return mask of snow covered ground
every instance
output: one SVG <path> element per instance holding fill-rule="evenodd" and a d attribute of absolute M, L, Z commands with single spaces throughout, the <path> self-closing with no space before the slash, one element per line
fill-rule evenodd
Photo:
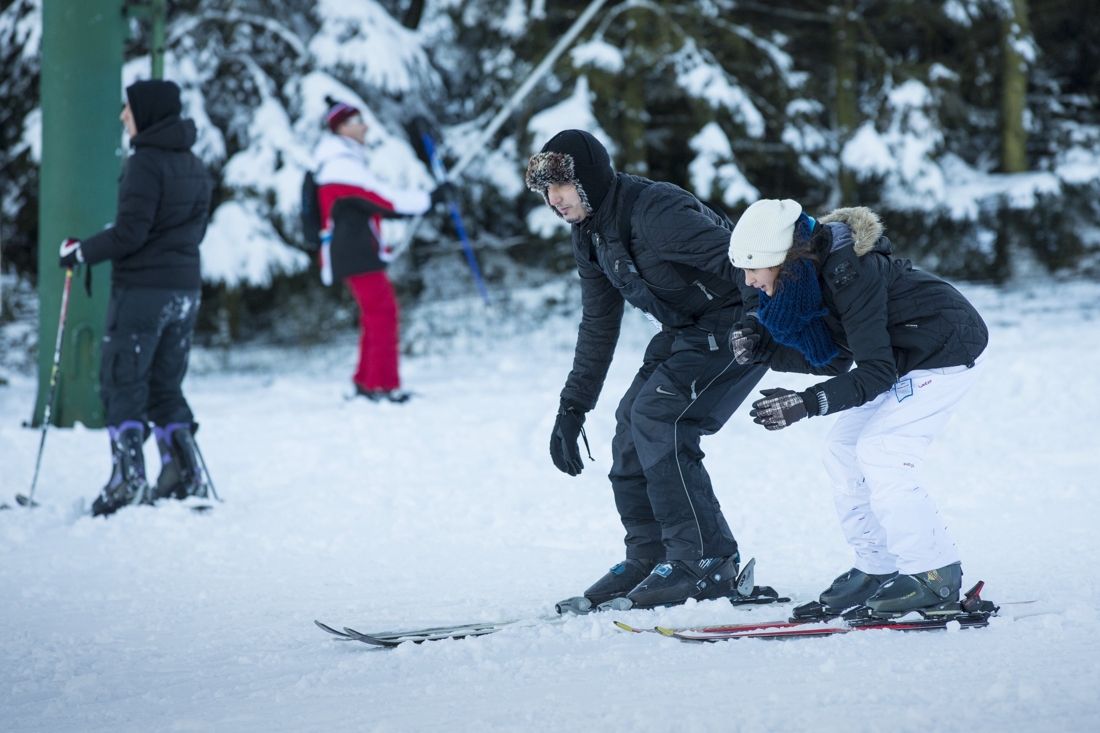
<path fill-rule="evenodd" d="M 198 439 L 225 502 L 203 516 L 177 504 L 127 509 L 106 520 L 79 516 L 73 504 L 91 500 L 109 472 L 106 434 L 81 428 L 51 431 L 38 490 L 41 509 L 0 511 L 0 731 L 844 731 L 1100 731 L 1100 541 L 1100 379 L 1100 286 L 1044 286 L 1028 292 L 965 287 L 993 329 L 987 374 L 928 453 L 926 474 L 965 560 L 966 585 L 983 578 L 992 601 L 1040 599 L 1051 614 L 995 621 L 987 630 L 914 634 L 882 632 L 782 642 L 746 640 L 701 646 L 616 631 L 612 618 L 650 627 L 782 618 L 790 607 L 735 609 L 721 602 L 518 625 L 488 637 L 380 649 L 332 639 L 313 626 L 313 619 L 375 631 L 548 614 L 554 601 L 579 593 L 621 557 L 621 534 L 607 481 L 614 406 L 637 366 L 651 327 L 632 312 L 603 399 L 586 424 L 596 461 L 574 480 L 554 470 L 546 450 L 559 390 L 570 365 L 575 320 L 555 319 L 522 336 L 463 342 L 473 347 L 405 361 L 406 382 L 421 396 L 404 407 L 345 401 L 354 342 L 307 353 L 197 353 L 186 388 L 202 426 Z M 775 434 L 752 425 L 745 406 L 704 447 L 719 497 L 745 557 L 757 557 L 757 581 L 807 601 L 850 564 L 817 454 L 832 419 L 812 419 Z M 0 391 L 0 498 L 28 489 L 40 434 L 19 427 L 31 412 L 34 382 L 18 375 Z M 809 379 L 770 373 L 760 387 L 806 385 Z"/>

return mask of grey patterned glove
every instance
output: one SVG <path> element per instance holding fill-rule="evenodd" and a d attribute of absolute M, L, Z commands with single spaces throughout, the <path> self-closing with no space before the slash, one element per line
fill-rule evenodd
<path fill-rule="evenodd" d="M 739 322 L 734 324 L 730 339 L 730 347 L 736 362 L 740 365 L 746 365 L 753 362 L 756 350 L 761 340 L 761 336 L 753 330 L 752 326 L 746 326 Z"/>
<path fill-rule="evenodd" d="M 802 394 L 781 388 L 760 390 L 764 398 L 754 402 L 750 414 L 756 424 L 762 425 L 770 431 L 780 430 L 808 416 L 808 410 Z"/>

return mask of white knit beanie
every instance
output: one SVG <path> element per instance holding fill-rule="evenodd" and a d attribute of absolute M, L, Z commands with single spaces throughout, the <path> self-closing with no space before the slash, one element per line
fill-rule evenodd
<path fill-rule="evenodd" d="M 795 225 L 802 211 L 801 205 L 792 199 L 776 200 L 767 199 L 754 202 L 739 219 L 732 233 L 729 251 L 730 260 L 735 267 L 743 269 L 756 269 L 773 267 L 782 264 L 788 250 L 792 247 Z"/>

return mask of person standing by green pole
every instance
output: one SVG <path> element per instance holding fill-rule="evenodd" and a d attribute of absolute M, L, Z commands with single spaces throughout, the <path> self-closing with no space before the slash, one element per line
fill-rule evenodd
<path fill-rule="evenodd" d="M 118 211 L 113 225 L 82 240 L 66 239 L 60 250 L 60 267 L 112 261 L 112 288 L 102 346 L 100 381 L 102 398 L 111 441 L 113 468 L 111 477 L 93 503 L 93 515 L 108 515 L 129 504 L 150 503 L 162 498 L 206 497 L 210 489 L 193 436 L 198 426 L 181 390 L 201 296 L 200 247 L 208 222 L 212 183 L 200 159 L 190 151 L 197 137 L 194 122 L 181 118 L 180 87 L 166 80 L 139 81 L 126 89 L 128 102 L 120 116 L 135 152 L 129 158 L 119 186 Z M 162 469 L 155 488 L 147 483 L 142 450 L 151 422 L 162 457 Z"/>

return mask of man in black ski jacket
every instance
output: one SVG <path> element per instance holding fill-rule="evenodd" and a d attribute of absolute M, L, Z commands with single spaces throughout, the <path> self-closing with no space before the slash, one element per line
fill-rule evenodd
<path fill-rule="evenodd" d="M 193 435 L 197 425 L 181 388 L 186 369 L 201 293 L 199 246 L 207 229 L 212 183 L 201 161 L 189 151 L 197 138 L 194 122 L 181 118 L 180 88 L 170 81 L 139 81 L 126 89 L 128 102 L 120 118 L 129 133 L 132 152 L 120 182 L 117 215 L 112 226 L 82 240 L 68 239 L 61 245 L 61 267 L 112 261 L 112 288 L 102 346 L 101 391 L 112 448 L 112 476 L 93 504 L 93 515 L 108 515 L 129 504 L 170 497 L 205 496 L 209 486 L 203 479 Z M 146 480 L 142 449 L 151 422 L 162 457 L 162 468 L 156 486 L 151 489 Z"/>
<path fill-rule="evenodd" d="M 738 547 L 718 503 L 702 461 L 700 438 L 718 431 L 764 375 L 767 366 L 736 363 L 730 349 L 729 334 L 755 302 L 742 300 L 743 278 L 728 257 L 731 223 L 679 187 L 613 171 L 605 147 L 587 132 L 571 129 L 554 136 L 529 162 L 526 181 L 572 228 L 572 244 L 581 281 L 583 310 L 573 368 L 566 381 L 550 445 L 551 458 L 560 470 L 576 476 L 583 468 L 578 442 L 585 414 L 595 406 L 612 359 L 626 302 L 642 310 L 660 329 L 647 348 L 641 368 L 618 406 L 610 479 L 625 532 L 626 558 L 583 594 L 593 606 L 625 596 L 631 603 L 618 606 L 649 607 L 698 599 L 735 596 L 739 562 Z"/>

